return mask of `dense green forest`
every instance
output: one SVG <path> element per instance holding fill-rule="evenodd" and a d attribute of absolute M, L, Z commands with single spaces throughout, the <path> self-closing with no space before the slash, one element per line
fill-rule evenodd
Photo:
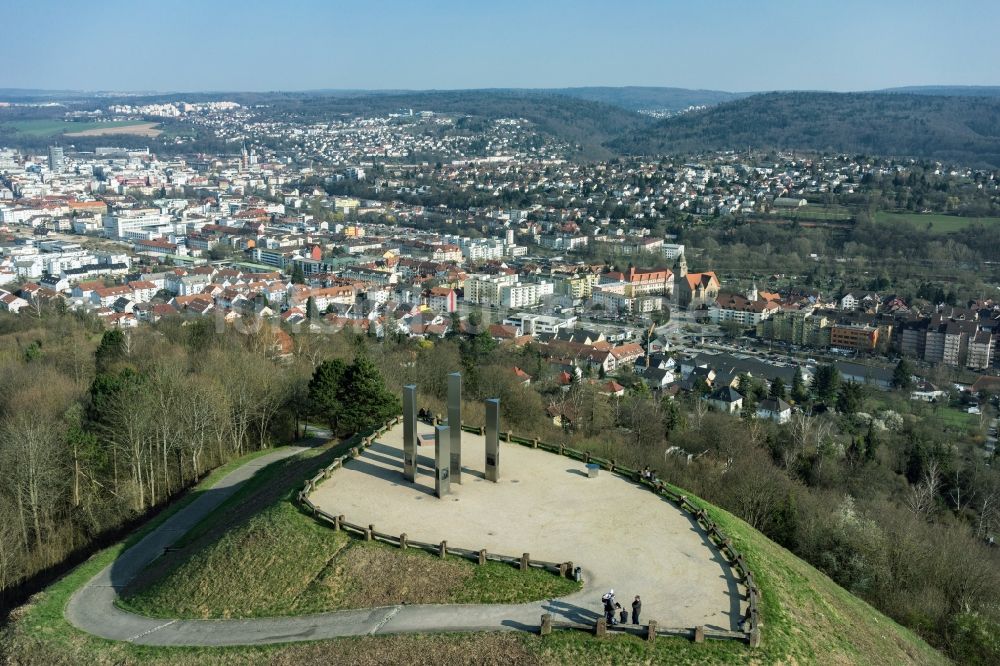
<path fill-rule="evenodd" d="M 985 165 L 1000 166 L 1000 99 L 993 97 L 957 97 L 911 94 L 782 92 L 756 95 L 707 109 L 664 120 L 650 127 L 631 132 L 608 144 L 614 149 L 633 154 L 684 154 L 721 150 L 772 149 L 844 152 L 958 161 L 973 166 Z"/>

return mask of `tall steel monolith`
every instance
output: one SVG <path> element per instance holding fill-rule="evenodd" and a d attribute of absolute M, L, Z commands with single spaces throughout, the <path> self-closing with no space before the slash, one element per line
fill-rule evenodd
<path fill-rule="evenodd" d="M 446 495 L 450 493 L 450 441 L 449 432 L 450 426 L 444 426 L 440 425 L 435 427 L 435 493 L 438 498 L 442 498 Z"/>
<path fill-rule="evenodd" d="M 497 482 L 499 478 L 499 459 L 500 449 L 499 445 L 500 419 L 500 399 L 486 399 L 485 404 L 486 425 L 485 430 L 485 477 L 487 481 Z"/>
<path fill-rule="evenodd" d="M 417 473 L 417 456 L 418 446 L 416 394 L 416 385 L 405 385 L 403 389 L 403 442 L 404 464 L 404 478 L 410 482 L 415 482 Z"/>
<path fill-rule="evenodd" d="M 448 375 L 448 424 L 450 428 L 450 465 L 451 477 L 454 483 L 462 484 L 461 473 L 462 462 L 461 449 L 462 430 L 461 425 L 461 404 L 462 382 L 461 374 L 456 372 Z"/>

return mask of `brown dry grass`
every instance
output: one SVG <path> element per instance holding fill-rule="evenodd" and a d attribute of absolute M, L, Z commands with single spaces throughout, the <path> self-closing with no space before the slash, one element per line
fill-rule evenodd
<path fill-rule="evenodd" d="M 139 124 L 122 126 L 114 126 L 103 128 L 96 128 L 78 132 L 68 133 L 64 136 L 71 137 L 85 137 L 98 136 L 121 135 L 135 135 L 147 137 L 154 137 L 158 136 L 163 132 L 158 128 L 158 123 L 151 122 Z"/>
<path fill-rule="evenodd" d="M 359 608 L 406 604 L 440 603 L 447 602 L 473 574 L 473 568 L 466 562 L 418 555 L 402 556 L 399 551 L 379 547 L 352 547 L 345 550 L 342 556 L 333 560 L 335 569 L 318 583 L 329 589 L 329 595 L 339 600 L 338 606 L 345 608 Z M 374 577 L 371 572 L 379 572 Z"/>

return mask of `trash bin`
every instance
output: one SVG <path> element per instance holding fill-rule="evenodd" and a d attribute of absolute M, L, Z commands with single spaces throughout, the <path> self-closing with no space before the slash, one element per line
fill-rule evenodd
<path fill-rule="evenodd" d="M 596 478 L 600 469 L 600 465 L 595 463 L 587 463 L 586 466 L 589 478 Z"/>

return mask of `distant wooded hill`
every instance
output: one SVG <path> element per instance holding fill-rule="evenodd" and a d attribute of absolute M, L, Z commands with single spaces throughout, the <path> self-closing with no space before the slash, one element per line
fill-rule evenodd
<path fill-rule="evenodd" d="M 582 87 L 551 89 L 543 91 L 553 94 L 604 103 L 635 111 L 646 110 L 681 111 L 694 106 L 711 106 L 745 97 L 754 93 L 736 93 L 723 91 L 662 87 L 627 86 L 629 87 Z"/>
<path fill-rule="evenodd" d="M 927 95 L 944 96 L 1000 97 L 1000 86 L 906 86 L 887 89 L 875 92 L 892 93 L 901 93 Z"/>
<path fill-rule="evenodd" d="M 66 107 L 8 108 L 0 116 L 0 145 L 43 150 L 52 137 L 33 137 L 11 131 L 8 122 L 25 119 L 62 118 L 66 111 L 120 102 L 136 104 L 182 100 L 230 99 L 257 108 L 258 113 L 291 121 L 316 122 L 357 115 L 379 115 L 406 109 L 472 116 L 461 131 L 475 131 L 475 119 L 521 117 L 533 122 L 539 131 L 578 146 L 573 156 L 578 159 L 604 159 L 623 154 L 688 154 L 720 150 L 775 149 L 862 153 L 955 161 L 973 166 L 1000 167 L 1000 87 L 928 86 L 859 93 L 779 92 L 756 94 L 654 87 L 593 87 L 534 90 L 491 89 L 440 91 L 329 91 L 249 93 L 166 93 L 144 96 L 97 95 L 64 97 Z M 637 109 L 682 110 L 692 106 L 710 107 L 658 121 L 637 113 Z M 144 142 L 161 151 L 177 150 L 167 139 Z M 190 148 L 211 151 L 221 148 L 209 138 Z M 57 92 L 15 91 L 24 94 L 59 96 Z M 77 138 L 78 147 L 87 142 Z"/>
<path fill-rule="evenodd" d="M 626 133 L 608 145 L 612 149 L 630 154 L 694 153 L 703 151 L 759 149 L 763 148 L 862 153 L 959 161 L 971 165 L 1000 166 L 1000 97 L 945 96 L 932 94 L 783 92 L 761 94 L 660 121 L 648 127 Z"/>

